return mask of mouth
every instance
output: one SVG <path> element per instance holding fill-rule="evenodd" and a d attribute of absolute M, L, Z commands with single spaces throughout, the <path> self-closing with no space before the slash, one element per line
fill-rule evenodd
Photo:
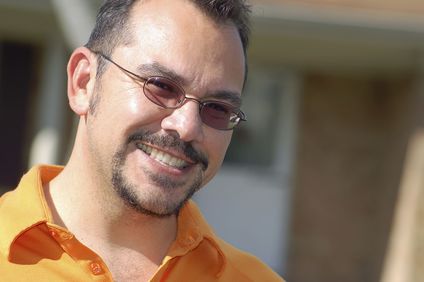
<path fill-rule="evenodd" d="M 151 158 L 167 166 L 169 166 L 180 170 L 185 168 L 195 163 L 185 161 L 187 160 L 182 159 L 170 154 L 143 143 L 137 143 L 136 145 L 138 149 L 139 149 L 149 156 Z"/>

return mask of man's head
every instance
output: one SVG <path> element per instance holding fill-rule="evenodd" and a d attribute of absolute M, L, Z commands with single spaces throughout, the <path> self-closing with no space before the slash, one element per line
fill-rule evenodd
<path fill-rule="evenodd" d="M 79 48 L 72 54 L 68 67 L 68 92 L 71 108 L 82 118 L 78 130 L 76 146 L 81 148 L 80 161 L 86 162 L 94 173 L 93 178 L 106 192 L 112 189 L 126 205 L 140 212 L 156 216 L 166 216 L 175 214 L 188 198 L 214 176 L 221 165 L 231 138 L 232 130 L 222 130 L 226 123 L 219 120 L 226 117 L 222 113 L 227 111 L 226 105 L 238 113 L 245 74 L 245 51 L 247 36 L 243 40 L 236 22 L 229 18 L 214 16 L 207 11 L 207 4 L 216 4 L 215 10 L 225 10 L 225 5 L 236 6 L 237 1 L 142 0 L 136 1 L 107 1 L 108 5 L 124 2 L 129 6 L 119 12 L 128 16 L 117 20 L 118 24 L 107 27 L 117 34 L 101 36 L 95 31 L 88 48 Z M 170 90 L 183 92 L 178 107 L 164 107 L 160 102 L 167 99 Z M 97 72 L 99 63 L 105 64 L 100 76 Z M 97 101 L 96 112 L 91 111 L 93 99 Z M 152 97 L 152 93 L 158 90 L 161 96 Z"/>

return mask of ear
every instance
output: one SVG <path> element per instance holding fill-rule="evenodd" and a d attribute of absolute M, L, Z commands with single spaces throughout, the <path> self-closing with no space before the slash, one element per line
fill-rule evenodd
<path fill-rule="evenodd" d="M 94 90 L 97 63 L 94 54 L 88 49 L 84 47 L 78 47 L 72 54 L 69 60 L 67 68 L 68 82 L 67 87 L 69 104 L 71 108 L 77 115 L 82 116 L 87 114 L 89 108 L 90 98 L 93 94 L 93 88 Z"/>

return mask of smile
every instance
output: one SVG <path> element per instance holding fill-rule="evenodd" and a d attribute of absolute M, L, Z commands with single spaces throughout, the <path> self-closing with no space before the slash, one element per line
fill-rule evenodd
<path fill-rule="evenodd" d="M 153 159 L 161 163 L 178 169 L 182 169 L 188 166 L 189 164 L 188 162 L 182 159 L 176 157 L 164 152 L 142 143 L 137 143 L 137 148 L 141 150 L 148 155 Z"/>

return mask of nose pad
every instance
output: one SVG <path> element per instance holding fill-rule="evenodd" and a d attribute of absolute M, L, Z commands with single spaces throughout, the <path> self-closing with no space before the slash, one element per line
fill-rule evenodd
<path fill-rule="evenodd" d="M 173 110 L 169 115 L 162 119 L 161 123 L 161 127 L 165 130 L 174 131 L 178 134 L 180 139 L 186 142 L 197 141 L 203 141 L 203 123 L 200 116 L 200 104 L 195 100 L 191 99 L 187 99 L 184 104 L 180 107 Z"/>

